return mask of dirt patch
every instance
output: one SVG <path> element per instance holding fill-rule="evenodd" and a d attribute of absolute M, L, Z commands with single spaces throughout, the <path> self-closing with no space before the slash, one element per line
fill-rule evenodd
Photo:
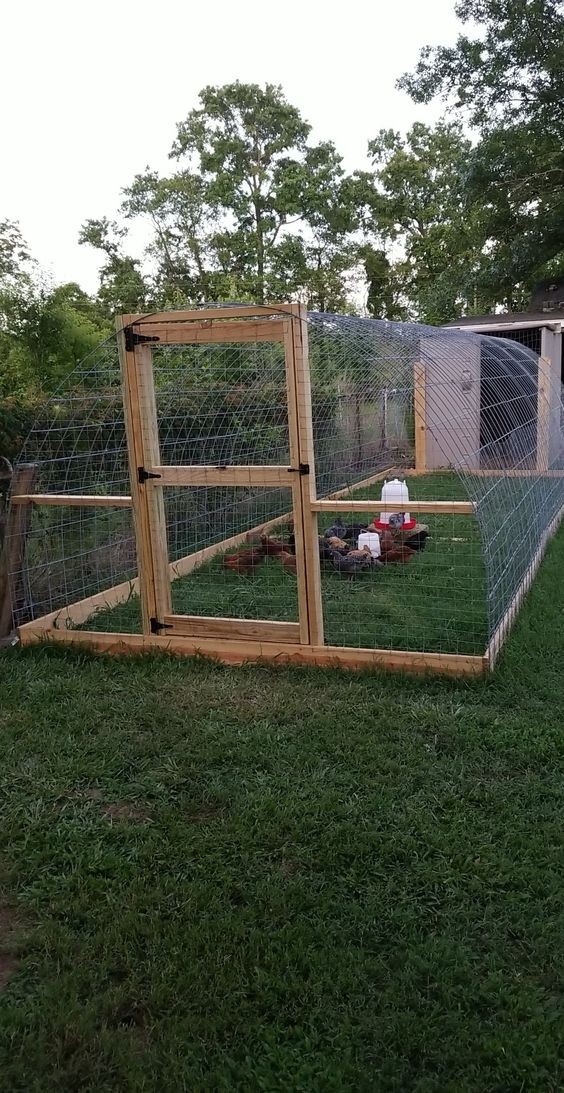
<path fill-rule="evenodd" d="M 11 908 L 5 905 L 0 905 L 0 990 L 1 992 L 8 982 L 18 969 L 20 961 L 14 953 L 6 952 L 2 952 L 2 948 L 9 942 L 12 936 L 16 931 L 19 924 L 19 921 L 15 911 Z"/>
<path fill-rule="evenodd" d="M 122 801 L 113 802 L 108 800 L 107 796 L 101 788 L 96 786 L 79 789 L 76 795 L 79 799 L 99 805 L 102 816 L 112 822 L 128 822 L 146 823 L 151 821 L 152 813 L 149 808 L 138 802 L 134 803 Z"/>
<path fill-rule="evenodd" d="M 295 875 L 299 869 L 299 864 L 295 860 L 289 859 L 283 859 L 280 863 L 280 871 L 283 876 L 288 877 Z"/>
<path fill-rule="evenodd" d="M 17 970 L 20 962 L 16 956 L 9 954 L 4 954 L 0 953 L 0 991 L 2 991 Z"/>
<path fill-rule="evenodd" d="M 96 801 L 102 800 L 103 796 L 102 790 L 98 787 L 88 787 L 80 791 L 79 796 L 87 800 Z"/>
<path fill-rule="evenodd" d="M 195 824 L 204 824 L 220 818 L 223 814 L 223 808 L 218 805 L 209 804 L 194 808 L 188 811 L 185 815 L 186 820 L 190 823 Z"/>
<path fill-rule="evenodd" d="M 152 818 L 151 813 L 148 809 L 125 802 L 115 802 L 103 805 L 103 813 L 104 817 L 112 822 L 130 822 L 145 823 L 150 822 Z"/>

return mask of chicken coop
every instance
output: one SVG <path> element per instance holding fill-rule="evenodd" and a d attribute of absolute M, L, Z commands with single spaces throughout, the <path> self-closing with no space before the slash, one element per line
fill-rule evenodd
<path fill-rule="evenodd" d="M 559 398 L 556 412 L 549 360 L 513 342 L 477 333 L 314 313 L 297 304 L 220 307 L 120 317 L 115 335 L 82 362 L 33 428 L 14 474 L 5 550 L 9 567 L 13 621 L 22 644 L 46 640 L 114 652 L 157 649 L 208 656 L 229 663 L 263 660 L 478 675 L 492 668 L 564 509 L 564 467 Z M 381 489 L 392 480 L 403 490 L 398 500 L 381 501 Z M 361 545 L 363 535 L 378 543 L 376 551 Z"/>

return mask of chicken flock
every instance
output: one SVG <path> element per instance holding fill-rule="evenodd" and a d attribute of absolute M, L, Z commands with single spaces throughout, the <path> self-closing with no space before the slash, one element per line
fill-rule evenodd
<path fill-rule="evenodd" d="M 330 566 L 343 577 L 351 579 L 366 571 L 392 564 L 407 564 L 425 544 L 426 533 L 421 533 L 409 540 L 409 544 L 398 542 L 389 530 L 377 530 L 380 537 L 380 558 L 374 559 L 368 546 L 359 549 L 353 546 L 361 532 L 374 529 L 373 524 L 368 528 L 364 525 L 346 525 L 337 520 L 318 540 L 320 560 L 325 566 Z M 296 574 L 295 536 L 291 522 L 287 541 L 263 535 L 248 549 L 224 556 L 223 567 L 244 576 L 253 576 L 266 557 L 275 557 L 286 571 Z"/>

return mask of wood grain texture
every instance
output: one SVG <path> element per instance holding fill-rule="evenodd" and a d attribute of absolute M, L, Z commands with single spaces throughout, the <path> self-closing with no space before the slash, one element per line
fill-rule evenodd
<path fill-rule="evenodd" d="M 538 360 L 538 385 L 537 408 L 537 471 L 541 474 L 545 474 L 549 468 L 550 435 L 551 399 L 551 361 L 547 358 L 541 355 Z"/>
<path fill-rule="evenodd" d="M 303 544 L 303 578 L 302 599 L 300 603 L 300 622 L 302 626 L 302 640 L 319 647 L 324 642 L 324 626 L 318 533 L 318 519 L 312 504 L 316 497 L 315 459 L 308 345 L 307 313 L 303 305 L 296 304 L 292 306 L 292 319 L 287 323 L 285 344 L 288 376 L 288 398 L 292 411 L 292 433 L 291 444 L 297 441 L 298 451 L 298 463 L 308 467 L 308 473 L 300 476 L 295 492 L 295 509 L 299 514 L 300 531 Z M 303 609 L 307 610 L 307 640 L 303 623 Z M 298 558 L 298 588 L 300 585 L 300 558 Z"/>
<path fill-rule="evenodd" d="M 232 640 L 249 639 L 260 641 L 297 643 L 300 639 L 300 628 L 298 622 L 292 622 L 235 618 L 226 618 L 182 615 L 171 614 L 164 617 L 165 626 L 170 628 L 170 635 L 176 635 L 212 638 L 223 638 Z"/>
<path fill-rule="evenodd" d="M 138 635 L 64 630 L 51 632 L 27 630 L 21 642 L 27 645 L 41 640 L 70 645 L 77 645 L 112 654 L 136 653 L 158 649 L 174 654 L 207 656 L 227 664 L 241 664 L 261 661 L 283 665 L 292 663 L 328 667 L 339 667 L 353 670 L 382 669 L 421 674 L 434 673 L 458 676 L 480 676 L 488 669 L 487 657 L 449 654 L 345 648 L 326 646 L 319 647 L 268 642 L 242 641 L 174 636 Z"/>
<path fill-rule="evenodd" d="M 417 361 L 414 366 L 414 425 L 415 447 L 415 464 L 417 473 L 426 473 L 426 387 L 425 366 Z"/>
<path fill-rule="evenodd" d="M 156 465 L 146 469 L 159 475 L 159 479 L 148 479 L 147 488 L 157 486 L 164 487 L 187 486 L 255 486 L 260 487 L 273 486 L 291 489 L 294 472 L 290 465 L 263 466 L 259 465 L 236 465 L 223 467 L 202 465 L 188 466 L 168 466 Z"/>
<path fill-rule="evenodd" d="M 242 322 L 225 321 L 176 322 L 172 323 L 148 321 L 133 326 L 133 330 L 141 333 L 145 336 L 157 338 L 160 344 L 235 344 L 246 343 L 283 342 L 284 333 L 282 321 L 267 319 L 256 321 L 249 320 Z"/>
<path fill-rule="evenodd" d="M 120 317 L 121 326 L 143 324 L 144 329 L 147 324 L 178 323 L 191 323 L 206 320 L 216 322 L 223 320 L 233 322 L 243 318 L 259 318 L 271 315 L 276 316 L 292 313 L 292 304 L 253 304 L 229 307 L 207 308 L 189 310 L 167 311 L 154 313 L 134 314 L 127 314 Z"/>
<path fill-rule="evenodd" d="M 13 617 L 12 591 L 10 585 L 12 579 L 14 586 L 14 603 L 20 603 L 24 597 L 24 584 L 23 573 L 25 562 L 26 544 L 30 526 L 32 509 L 31 504 L 25 503 L 9 507 L 4 534 L 3 548 L 0 554 L 0 639 L 12 633 Z M 37 475 L 37 466 L 33 464 L 22 464 L 14 470 L 11 481 L 13 489 L 19 494 L 25 495 L 31 492 Z"/>
<path fill-rule="evenodd" d="M 411 499 L 405 504 L 385 501 L 385 511 L 401 512 L 408 508 L 410 512 L 434 514 L 439 515 L 474 515 L 476 511 L 476 504 L 471 501 L 416 501 Z M 323 499 L 312 502 L 312 508 L 318 512 L 369 512 L 377 515 L 383 503 L 378 500 L 356 500 L 352 498 L 348 501 L 334 501 L 330 499 Z"/>

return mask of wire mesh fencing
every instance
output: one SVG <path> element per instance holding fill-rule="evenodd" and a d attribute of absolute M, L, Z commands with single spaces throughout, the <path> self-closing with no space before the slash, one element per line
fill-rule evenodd
<path fill-rule="evenodd" d="M 307 319 L 317 498 L 339 496 L 341 508 L 318 513 L 319 553 L 326 644 L 342 646 L 481 655 L 514 600 L 564 505 L 561 386 L 544 382 L 538 352 L 518 341 L 463 332 L 313 313 Z M 298 596 L 291 486 L 217 485 L 163 488 L 174 613 L 200 616 L 297 622 Z M 155 346 L 153 360 L 161 464 L 165 466 L 253 466 L 287 464 L 290 459 L 287 377 L 283 345 L 262 341 L 234 344 L 217 340 L 209 344 Z M 118 495 L 130 493 L 128 459 L 117 345 L 112 338 L 81 364 L 29 436 L 20 461 L 36 466 L 36 493 Z M 137 570 L 133 516 L 129 508 L 34 507 L 25 553 L 13 577 L 15 621 L 20 624 L 135 578 Z M 379 533 L 385 549 L 369 563 L 354 562 L 361 534 L 381 518 L 380 491 L 384 477 L 406 479 L 411 503 L 472 500 L 476 512 L 414 514 L 411 528 L 393 524 Z M 95 629 L 140 631 L 140 613 L 135 593 L 115 609 L 98 611 L 85 625 Z M 369 511 L 354 509 L 357 501 L 373 501 Z M 340 525 L 348 535 L 330 534 Z"/>

